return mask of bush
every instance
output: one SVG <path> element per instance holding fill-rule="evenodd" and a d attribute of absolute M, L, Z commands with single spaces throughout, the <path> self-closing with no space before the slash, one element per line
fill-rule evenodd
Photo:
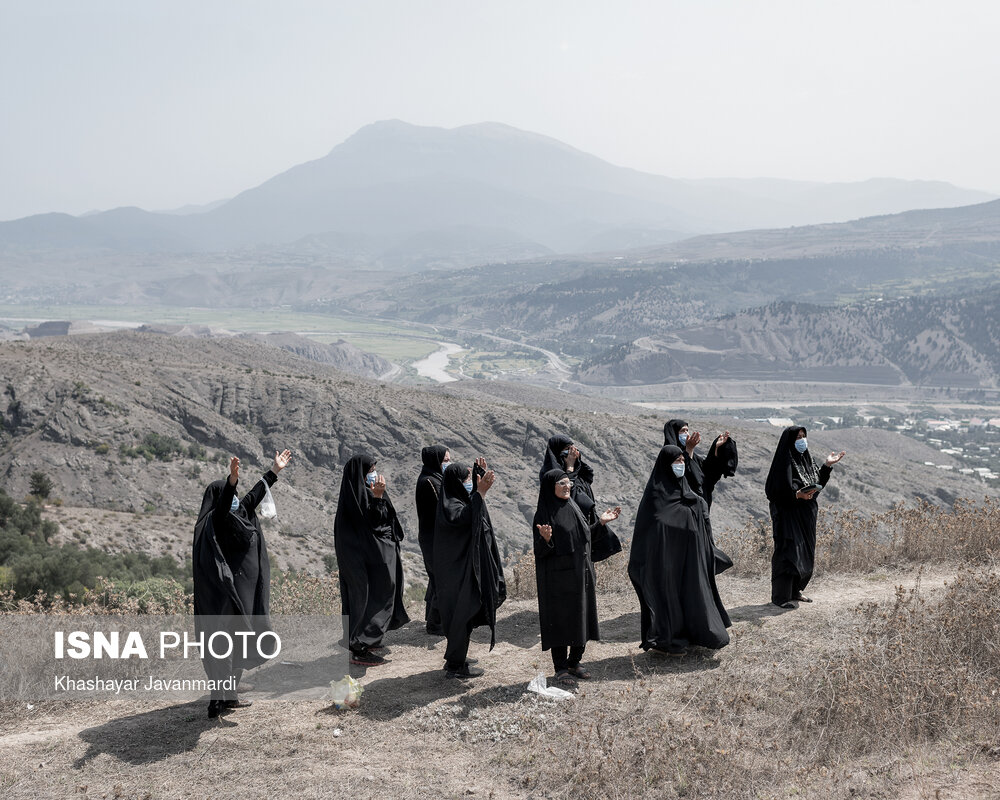
<path fill-rule="evenodd" d="M 30 474 L 29 485 L 31 495 L 43 499 L 47 499 L 54 487 L 54 485 L 50 478 L 43 472 L 39 471 L 35 471 Z"/>

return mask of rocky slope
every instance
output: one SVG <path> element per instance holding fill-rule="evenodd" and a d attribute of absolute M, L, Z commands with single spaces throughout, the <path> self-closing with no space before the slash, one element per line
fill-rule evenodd
<path fill-rule="evenodd" d="M 357 378 L 279 349 L 239 338 L 183 338 L 138 332 L 122 332 L 1 344 L 0 469 L 4 489 L 18 498 L 27 495 L 30 472 L 41 469 L 55 482 L 53 497 L 63 501 L 64 536 L 113 549 L 141 549 L 185 555 L 204 485 L 225 475 L 228 455 L 240 455 L 250 478 L 266 469 L 275 450 L 289 446 L 295 455 L 275 494 L 280 516 L 268 529 L 269 543 L 280 565 L 321 571 L 321 556 L 332 551 L 332 523 L 343 464 L 356 451 L 375 453 L 407 532 L 406 550 L 416 552 L 416 524 L 412 496 L 422 445 L 444 443 L 457 461 L 484 455 L 499 475 L 488 501 L 503 551 L 514 554 L 530 544 L 528 523 L 537 499 L 537 472 L 547 437 L 559 431 L 572 435 L 596 470 L 595 490 L 600 504 L 621 504 L 625 512 L 617 530 L 629 536 L 633 515 L 661 441 L 664 415 L 613 412 L 615 405 L 591 400 L 578 408 L 573 394 L 545 392 L 537 405 L 490 398 L 471 385 L 429 391 L 391 386 Z M 825 501 L 843 508 L 885 509 L 898 501 L 925 495 L 939 503 L 980 491 L 955 475 L 923 466 L 924 461 L 950 462 L 944 455 L 891 432 L 817 432 L 810 437 L 817 452 L 844 445 L 850 454 L 835 476 Z M 719 530 L 768 514 L 762 486 L 778 430 L 749 423 L 733 430 L 741 450 L 740 474 L 720 486 L 712 519 Z M 708 437 L 732 421 L 693 419 Z M 419 558 L 408 561 L 412 574 L 419 574 Z"/>

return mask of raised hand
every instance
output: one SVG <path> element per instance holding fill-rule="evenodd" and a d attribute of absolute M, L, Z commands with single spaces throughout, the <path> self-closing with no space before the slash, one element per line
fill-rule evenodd
<path fill-rule="evenodd" d="M 552 536 L 552 529 L 551 525 L 536 525 L 537 530 L 546 543 L 548 543 Z"/>
<path fill-rule="evenodd" d="M 484 499 L 489 489 L 493 484 L 495 480 L 495 474 L 492 470 L 488 470 L 485 474 L 480 477 L 476 489 Z M 485 460 L 483 460 L 483 466 L 485 466 Z M 477 460 L 478 465 L 479 460 Z"/>
<path fill-rule="evenodd" d="M 371 488 L 373 495 L 377 498 L 381 498 L 386 490 L 386 480 L 384 475 L 379 474 Z"/>
<path fill-rule="evenodd" d="M 689 433 L 686 443 L 686 449 L 689 455 L 693 453 L 696 446 L 701 440 L 701 434 L 697 431 Z"/>
<path fill-rule="evenodd" d="M 599 521 L 601 525 L 606 525 L 616 520 L 619 516 L 622 508 L 617 506 L 607 510 L 601 514 Z"/>
<path fill-rule="evenodd" d="M 726 431 L 718 437 L 716 444 L 715 451 L 717 455 L 719 450 L 730 438 L 730 431 Z"/>
<path fill-rule="evenodd" d="M 280 471 L 288 465 L 291 457 L 291 451 L 287 449 L 280 453 L 276 451 L 272 467 L 272 471 L 277 475 Z"/>
<path fill-rule="evenodd" d="M 240 465 L 240 461 L 238 457 L 232 457 L 230 461 L 230 468 L 229 483 L 232 485 L 236 485 L 239 479 Z"/>
<path fill-rule="evenodd" d="M 573 468 L 580 457 L 580 450 L 574 445 L 570 445 L 568 453 L 566 457 L 566 466 L 569 470 Z"/>
<path fill-rule="evenodd" d="M 488 469 L 486 461 L 484 457 L 479 457 L 475 459 L 475 465 L 481 468 L 484 472 Z"/>
<path fill-rule="evenodd" d="M 840 461 L 846 455 L 846 451 L 840 451 L 839 453 L 831 452 L 827 457 L 825 462 L 826 466 L 831 467 Z"/>

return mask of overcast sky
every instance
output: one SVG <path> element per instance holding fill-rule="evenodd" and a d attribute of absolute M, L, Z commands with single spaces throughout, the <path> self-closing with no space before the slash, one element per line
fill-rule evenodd
<path fill-rule="evenodd" d="M 492 120 L 551 136 L 617 164 L 674 177 L 770 177 L 846 182 L 882 176 L 943 180 L 1000 194 L 997 81 L 1000 76 L 1000 3 L 962 0 L 701 0 L 636 2 L 439 0 L 274 2 L 187 0 L 0 0 L 0 220 L 49 211 L 82 212 L 125 205 L 163 209 L 229 197 L 301 162 L 320 157 L 365 124 L 389 118 L 446 127 Z"/>

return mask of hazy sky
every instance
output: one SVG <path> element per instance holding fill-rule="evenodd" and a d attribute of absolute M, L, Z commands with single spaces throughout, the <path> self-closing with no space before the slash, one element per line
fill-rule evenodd
<path fill-rule="evenodd" d="M 391 118 L 446 127 L 490 120 L 549 135 L 620 165 L 675 177 L 773 177 L 847 182 L 879 176 L 935 179 L 1000 193 L 997 81 L 1000 76 L 1000 3 L 959 0 L 707 0 L 620 2 L 337 0 L 263 2 L 196 0 L 0 0 L 0 220 L 48 211 L 81 212 L 124 205 L 161 209 L 229 197 L 303 161 L 320 157 L 365 124 Z"/>

